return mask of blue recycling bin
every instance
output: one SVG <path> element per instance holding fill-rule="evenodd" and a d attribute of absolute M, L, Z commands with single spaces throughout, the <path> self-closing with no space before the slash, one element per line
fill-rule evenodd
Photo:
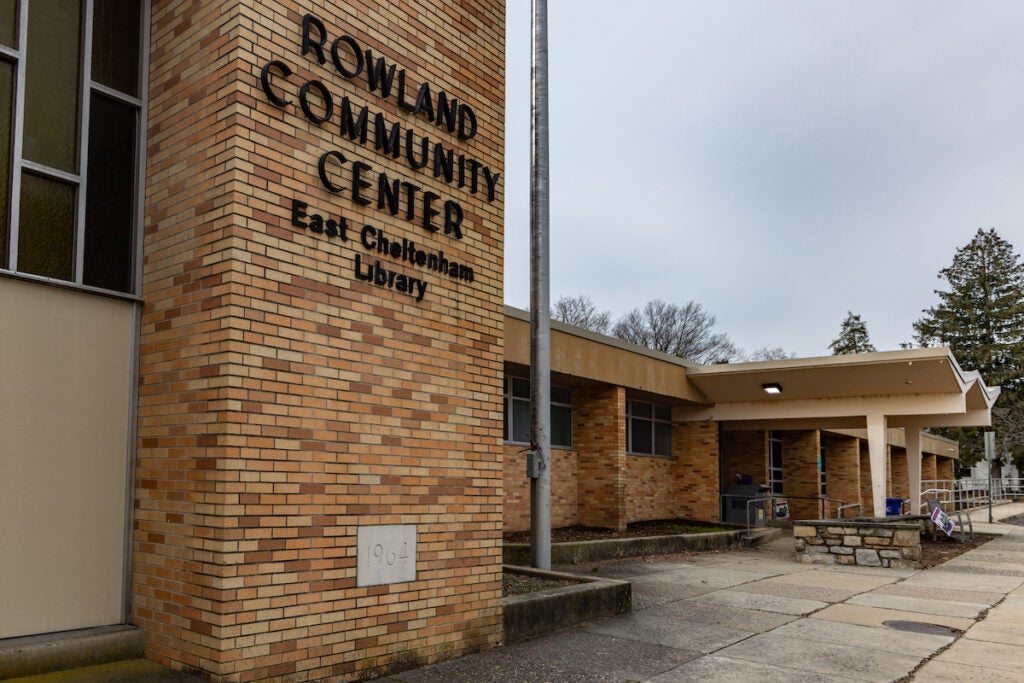
<path fill-rule="evenodd" d="M 899 516 L 902 512 L 902 506 L 903 500 L 900 498 L 886 498 L 886 516 Z"/>

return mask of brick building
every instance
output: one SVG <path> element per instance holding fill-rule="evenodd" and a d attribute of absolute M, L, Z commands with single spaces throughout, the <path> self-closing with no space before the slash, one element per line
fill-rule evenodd
<path fill-rule="evenodd" d="M 146 632 L 146 655 L 177 668 L 204 670 L 216 680 L 305 680 L 359 676 L 493 646 L 501 640 L 501 400 L 505 14 L 503 0 L 327 3 L 284 0 L 51 0 L 0 2 L 0 231 L 0 539 L 0 639 L 131 622 Z"/>
<path fill-rule="evenodd" d="M 102 628 L 133 625 L 144 634 L 147 656 L 178 669 L 203 671 L 215 681 L 312 680 L 364 677 L 494 646 L 501 641 L 501 531 L 524 525 L 521 449 L 525 333 L 522 316 L 503 310 L 504 0 L 308 3 L 285 0 L 11 0 L 0 3 L 0 587 L 0 657 L 13 638 L 75 638 Z M 827 448 L 834 482 L 875 501 L 900 479 L 896 456 L 891 478 L 876 456 L 889 416 L 917 415 L 915 399 L 904 397 L 904 412 L 871 412 L 864 437 L 820 430 L 851 416 L 828 410 L 782 415 L 780 405 L 833 404 L 831 393 L 797 388 L 807 363 L 749 369 L 751 382 L 782 382 L 787 390 L 775 413 L 730 384 L 732 368 L 701 368 L 564 328 L 553 357 L 562 427 L 555 522 L 620 527 L 632 519 L 671 516 L 716 519 L 726 460 L 761 457 L 733 446 L 740 437 L 766 444 L 767 429 L 800 436 L 788 464 L 794 486 L 813 487 L 809 448 Z M 942 351 L 912 356 L 921 368 L 937 365 L 927 409 L 978 421 L 991 403 Z M 835 368 L 864 368 L 875 362 L 847 358 Z M 891 372 L 908 357 L 879 354 Z M 906 451 L 916 453 L 921 441 L 907 432 Z"/>
<path fill-rule="evenodd" d="M 551 338 L 552 402 L 552 526 L 585 525 L 621 529 L 633 521 L 683 518 L 708 521 L 728 520 L 729 489 L 744 480 L 785 496 L 794 519 L 836 516 L 843 505 L 860 505 L 845 514 L 885 515 L 885 498 L 906 498 L 909 509 L 920 510 L 921 481 L 953 480 L 958 443 L 921 431 L 928 426 L 986 424 L 998 391 L 986 388 L 976 373 L 963 372 L 947 349 L 927 349 L 753 363 L 702 366 L 554 321 Z M 525 452 L 529 447 L 529 314 L 506 306 L 505 339 L 504 528 L 513 532 L 530 528 L 530 487 L 525 468 Z"/>

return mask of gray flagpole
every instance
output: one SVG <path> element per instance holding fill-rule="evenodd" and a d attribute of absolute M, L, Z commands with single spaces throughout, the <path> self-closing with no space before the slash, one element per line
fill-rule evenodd
<path fill-rule="evenodd" d="M 529 470 L 531 478 L 531 559 L 533 567 L 547 570 L 551 568 L 551 515 L 550 508 L 551 486 L 550 455 L 550 321 L 549 266 L 549 190 L 547 0 L 532 0 L 533 10 L 531 68 L 532 75 L 531 168 L 531 279 L 530 315 L 531 335 L 531 449 Z"/>

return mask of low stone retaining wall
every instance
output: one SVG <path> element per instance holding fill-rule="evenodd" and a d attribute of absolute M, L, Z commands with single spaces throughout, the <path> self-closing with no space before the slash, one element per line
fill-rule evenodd
<path fill-rule="evenodd" d="M 664 536 L 658 536 L 557 543 L 551 544 L 551 560 L 553 564 L 578 564 L 596 561 L 622 558 L 672 554 L 684 552 L 700 552 L 733 548 L 748 545 L 757 545 L 778 536 L 780 532 L 774 529 L 758 528 L 751 531 L 751 537 L 747 539 L 745 530 Z M 529 544 L 503 544 L 503 563 L 526 566 L 530 563 L 531 553 Z"/>
<path fill-rule="evenodd" d="M 894 568 L 921 568 L 921 524 L 917 522 L 896 522 L 877 520 L 802 520 L 793 523 L 797 561 L 807 563 L 853 565 Z"/>
<path fill-rule="evenodd" d="M 629 613 L 631 609 L 631 583 L 623 581 L 540 570 L 530 568 L 505 565 L 504 571 L 542 578 L 557 579 L 574 582 L 569 585 L 503 598 L 503 641 L 506 645 L 555 632 L 588 621 L 593 621 Z"/>

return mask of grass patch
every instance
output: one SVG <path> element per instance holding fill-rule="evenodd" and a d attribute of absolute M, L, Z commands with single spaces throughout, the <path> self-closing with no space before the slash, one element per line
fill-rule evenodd
<path fill-rule="evenodd" d="M 503 597 L 507 597 L 540 591 L 552 588 L 570 585 L 575 582 L 565 580 L 544 578 L 528 575 L 505 572 L 502 579 Z"/>

